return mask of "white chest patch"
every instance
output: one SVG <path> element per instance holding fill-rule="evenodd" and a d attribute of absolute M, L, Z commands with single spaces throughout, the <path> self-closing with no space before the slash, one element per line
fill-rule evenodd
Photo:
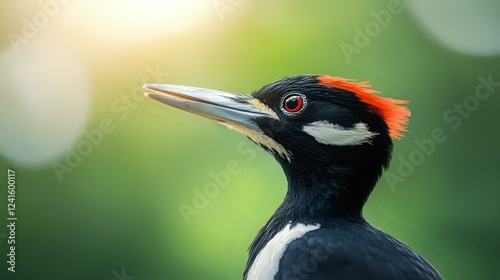
<path fill-rule="evenodd" d="M 306 233 L 320 228 L 320 224 L 312 225 L 306 225 L 298 223 L 292 229 L 290 224 L 288 224 L 271 239 L 259 253 L 253 262 L 248 272 L 246 280 L 272 280 L 278 271 L 279 269 L 279 263 L 288 245 L 296 239 L 300 238 Z"/>
<path fill-rule="evenodd" d="M 317 121 L 304 126 L 303 131 L 314 137 L 321 144 L 341 146 L 350 146 L 359 145 L 365 143 L 371 143 L 371 139 L 378 134 L 377 133 L 370 131 L 367 125 L 361 122 L 357 123 L 353 128 L 347 129 L 339 125 L 331 123 L 325 120 L 321 121 Z"/>

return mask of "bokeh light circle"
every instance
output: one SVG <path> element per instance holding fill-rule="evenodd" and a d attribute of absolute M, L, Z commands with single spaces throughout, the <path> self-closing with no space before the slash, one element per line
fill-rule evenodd
<path fill-rule="evenodd" d="M 467 54 L 481 56 L 492 56 L 500 54 L 500 36 L 498 36 L 500 28 L 500 1 L 492 0 L 479 0 L 475 1 L 455 0 L 444 0 L 440 1 L 426 0 L 420 0 L 418 1 L 406 1 L 405 3 L 425 29 L 440 42 L 449 48 Z"/>
<path fill-rule="evenodd" d="M 86 124 L 89 113 L 89 84 L 82 64 L 70 53 L 63 48 L 50 42 L 39 39 L 33 39 L 17 52 L 8 46 L 0 54 L 0 84 L 2 91 L 0 98 L 0 153 L 13 162 L 24 165 L 42 165 L 47 163 L 66 152 L 66 148 L 74 145 L 79 138 Z"/>

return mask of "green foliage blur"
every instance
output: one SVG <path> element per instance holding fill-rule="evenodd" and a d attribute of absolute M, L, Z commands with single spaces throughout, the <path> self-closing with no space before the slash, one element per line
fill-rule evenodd
<path fill-rule="evenodd" d="M 209 120 L 174 109 L 142 96 L 144 82 L 190 85 L 238 93 L 248 93 L 284 76 L 298 74 L 327 74 L 368 81 L 386 97 L 408 100 L 412 115 L 408 132 L 401 141 L 396 141 L 391 167 L 379 182 L 363 212 L 368 221 L 409 245 L 435 266 L 446 279 L 495 279 L 500 247 L 500 196 L 498 128 L 500 97 L 500 56 L 471 54 L 449 48 L 428 32 L 415 15 L 403 6 L 384 24 L 378 23 L 373 13 L 388 9 L 389 1 L 232 1 L 226 0 L 186 1 L 199 6 L 196 15 L 184 14 L 183 19 L 193 21 L 183 28 L 162 34 L 161 30 L 181 23 L 177 20 L 157 25 L 150 36 L 144 35 L 150 27 L 139 24 L 150 20 L 151 14 L 131 11 L 129 24 L 125 21 L 111 22 L 121 10 L 112 10 L 113 5 L 74 0 L 60 5 L 58 11 L 25 43 L 19 43 L 20 52 L 38 40 L 51 40 L 72 54 L 83 65 L 89 86 L 88 115 L 76 139 L 64 146 L 48 161 L 30 165 L 5 155 L 8 149 L 23 149 L 21 141 L 0 151 L 0 279 L 183 279 L 241 279 L 250 242 L 281 201 L 286 191 L 286 180 L 275 160 L 241 135 Z M 0 45 L 2 49 L 12 48 L 11 32 L 21 35 L 23 25 L 42 7 L 37 2 L 18 4 L 3 0 L 1 6 Z M 7 168 L 16 170 L 16 273 L 7 271 Z M 23 125 L 18 119 L 2 114 L 2 126 L 0 141 Z M 55 132 L 59 127 L 41 126 L 39 131 L 30 130 L 28 142 L 36 146 L 39 134 Z M 60 118 L 70 118 L 76 104 L 64 104 Z M 91 143 L 91 151 L 82 156 L 77 149 L 85 150 L 83 142 Z M 498 83 L 482 87 L 478 97 L 476 88 L 489 79 Z M 58 70 L 58 63 L 45 65 L 46 73 Z M 1 83 L 3 98 L 11 95 Z M 37 87 L 31 87 L 33 96 L 38 96 Z M 95 19 L 90 11 L 103 16 Z M 75 89 L 68 85 L 68 95 Z"/>

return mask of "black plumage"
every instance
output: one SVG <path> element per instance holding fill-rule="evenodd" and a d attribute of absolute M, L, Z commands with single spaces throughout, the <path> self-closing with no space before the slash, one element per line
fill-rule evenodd
<path fill-rule="evenodd" d="M 361 219 L 345 218 L 333 220 L 330 224 L 324 223 L 320 229 L 313 231 L 290 243 L 280 262 L 279 271 L 276 280 L 309 279 L 400 279 L 442 279 L 436 270 L 424 259 L 407 246 Z"/>
<path fill-rule="evenodd" d="M 249 249 L 249 257 L 244 273 L 245 280 L 283 279 L 442 279 L 438 272 L 418 254 L 401 242 L 369 224 L 363 217 L 362 208 L 384 169 L 388 167 L 393 147 L 392 140 L 402 137 L 410 112 L 403 106 L 405 102 L 381 97 L 365 83 L 357 83 L 340 78 L 316 75 L 299 75 L 284 78 L 269 84 L 249 96 L 233 95 L 194 88 L 163 85 L 146 85 L 147 89 L 156 93 L 149 96 L 166 104 L 210 118 L 240 131 L 273 155 L 282 167 L 289 183 L 285 198 L 274 214 L 259 232 Z M 308 228 L 301 236 L 291 231 L 300 227 Z"/>

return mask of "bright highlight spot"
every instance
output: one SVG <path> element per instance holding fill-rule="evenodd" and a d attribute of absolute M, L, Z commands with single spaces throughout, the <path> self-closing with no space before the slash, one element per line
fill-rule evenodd
<path fill-rule="evenodd" d="M 213 13 L 210 1 L 196 0 L 169 0 L 165 1 L 147 0 L 140 1 L 132 0 L 106 0 L 92 5 L 87 2 L 76 3 L 71 9 L 68 9 L 69 17 L 78 22 L 90 22 L 91 25 L 98 27 L 95 31 L 101 35 L 121 41 L 129 41 L 140 43 L 139 39 L 146 39 L 174 34 L 185 30 L 197 22 L 204 13 Z"/>

